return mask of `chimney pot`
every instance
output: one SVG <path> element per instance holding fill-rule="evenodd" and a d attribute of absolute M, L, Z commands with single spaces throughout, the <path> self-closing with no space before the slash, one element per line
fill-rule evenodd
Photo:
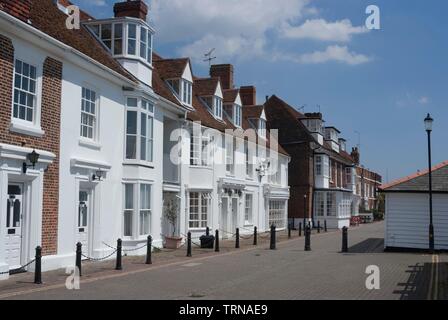
<path fill-rule="evenodd" d="M 142 20 L 146 21 L 148 12 L 148 7 L 143 0 L 126 0 L 128 1 L 115 3 L 114 7 L 114 11 L 115 17 L 131 17 L 138 18 Z"/>
<path fill-rule="evenodd" d="M 242 102 L 243 106 L 249 106 L 256 105 L 256 87 L 252 86 L 244 86 L 240 88 L 240 95 Z"/>
<path fill-rule="evenodd" d="M 220 81 L 223 89 L 225 90 L 234 88 L 234 70 L 233 65 L 229 64 L 222 64 L 220 65 L 212 65 L 210 68 L 210 76 L 213 77 L 220 78 Z"/>

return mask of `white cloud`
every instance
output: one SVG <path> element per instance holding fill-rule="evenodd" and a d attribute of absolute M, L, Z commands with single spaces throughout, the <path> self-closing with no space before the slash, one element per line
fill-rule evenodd
<path fill-rule="evenodd" d="M 299 54 L 295 55 L 278 53 L 272 56 L 274 60 L 283 60 L 290 61 L 303 64 L 320 64 L 330 62 L 338 62 L 347 64 L 352 65 L 357 65 L 369 62 L 373 59 L 365 55 L 354 52 L 349 51 L 347 46 L 332 45 L 334 46 L 329 46 L 323 51 L 316 51 L 311 53 Z"/>
<path fill-rule="evenodd" d="M 418 102 L 423 105 L 425 105 L 429 103 L 430 101 L 430 99 L 428 97 L 424 96 L 423 96 L 419 98 Z"/>
<path fill-rule="evenodd" d="M 309 20 L 297 28 L 293 25 L 306 17 L 319 15 L 319 10 L 311 6 L 312 0 L 284 0 L 280 1 L 264 0 L 152 0 L 150 19 L 154 24 L 157 34 L 156 41 L 178 45 L 177 50 L 178 55 L 190 57 L 198 62 L 202 61 L 204 53 L 208 52 L 211 48 L 216 48 L 215 55 L 219 58 L 214 62 L 227 62 L 232 59 L 243 59 L 260 58 L 272 60 L 281 60 L 299 63 L 323 63 L 331 61 L 337 61 L 353 65 L 361 64 L 370 61 L 369 57 L 349 51 L 348 47 L 330 46 L 324 51 L 320 51 L 299 55 L 292 55 L 284 49 L 280 52 L 273 52 L 272 35 L 283 35 L 285 40 L 309 38 L 322 40 L 348 42 L 353 34 L 360 34 L 366 32 L 363 28 L 353 26 L 349 20 L 343 20 L 331 23 L 321 19 Z"/>
<path fill-rule="evenodd" d="M 220 59 L 239 55 L 247 56 L 260 54 L 266 41 L 268 31 L 278 29 L 287 21 L 301 18 L 305 7 L 309 4 L 310 0 L 284 0 L 280 1 L 264 0 L 222 0 L 152 0 L 152 16 L 155 25 L 159 41 L 176 43 L 183 42 L 188 44 L 179 49 L 180 54 L 199 57 L 212 48 L 216 48 L 216 53 Z"/>
<path fill-rule="evenodd" d="M 311 20 L 308 20 L 300 26 L 293 26 L 289 24 L 284 24 L 282 31 L 282 36 L 291 39 L 310 39 L 322 41 L 341 42 L 347 42 L 351 40 L 352 35 L 367 33 L 369 30 L 363 26 L 353 26 L 350 20 L 346 19 L 334 22 L 328 22 L 323 19 L 315 19 Z"/>

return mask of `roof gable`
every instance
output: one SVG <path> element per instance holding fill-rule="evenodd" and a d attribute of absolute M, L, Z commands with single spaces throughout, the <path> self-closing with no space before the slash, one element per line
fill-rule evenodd
<path fill-rule="evenodd" d="M 192 83 L 193 83 L 193 77 L 192 70 L 190 62 L 189 61 L 186 65 L 182 75 L 182 79 L 186 80 Z"/>

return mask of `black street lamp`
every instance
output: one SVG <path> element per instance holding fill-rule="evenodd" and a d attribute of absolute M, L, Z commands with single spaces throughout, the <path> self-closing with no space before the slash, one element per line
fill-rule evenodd
<path fill-rule="evenodd" d="M 429 203 L 430 215 L 429 238 L 429 247 L 430 253 L 434 253 L 434 235 L 433 216 L 433 212 L 432 189 L 432 171 L 431 148 L 431 135 L 433 123 L 434 122 L 433 117 L 432 119 L 429 113 L 428 114 L 424 121 L 425 123 L 425 127 L 428 137 L 428 151 L 429 173 Z"/>

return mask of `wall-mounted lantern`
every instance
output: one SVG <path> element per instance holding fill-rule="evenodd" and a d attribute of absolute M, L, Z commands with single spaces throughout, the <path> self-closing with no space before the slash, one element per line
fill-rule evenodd
<path fill-rule="evenodd" d="M 102 181 L 102 179 L 104 176 L 104 172 L 99 169 L 99 170 L 96 171 L 92 176 L 92 181 Z"/>
<path fill-rule="evenodd" d="M 29 165 L 25 162 L 24 161 L 22 170 L 24 174 L 26 174 L 29 167 L 31 167 L 34 169 L 39 159 L 40 155 L 34 150 L 29 154 L 28 153 L 27 158 L 31 164 Z"/>

